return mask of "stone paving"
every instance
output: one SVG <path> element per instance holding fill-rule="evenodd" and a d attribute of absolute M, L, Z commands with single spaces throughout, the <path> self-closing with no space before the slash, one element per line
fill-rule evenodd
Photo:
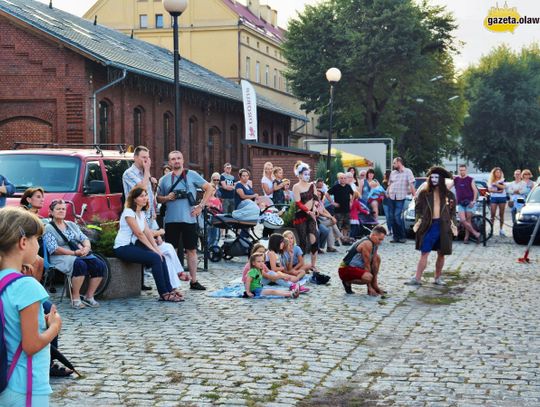
<path fill-rule="evenodd" d="M 413 241 L 397 245 L 386 243 L 380 248 L 383 259 L 380 282 L 390 292 L 387 299 L 368 298 L 363 287 L 355 287 L 356 295 L 345 295 L 337 276 L 337 265 L 345 252 L 319 256 L 319 268 L 333 277 L 329 286 L 313 286 L 312 292 L 297 299 L 257 300 L 210 298 L 203 292 L 186 291 L 186 302 L 178 304 L 156 302 L 155 292 L 134 299 L 103 302 L 100 309 L 71 310 L 66 300 L 58 307 L 65 321 L 60 346 L 84 375 L 81 379 L 53 379 L 52 406 L 290 406 L 296 404 L 338 406 L 380 405 L 417 406 L 540 406 L 540 298 L 540 247 L 533 248 L 531 256 L 537 263 L 520 266 L 515 260 L 523 254 L 524 248 L 513 243 L 511 238 L 496 238 L 486 247 L 456 243 L 445 268 L 450 285 L 442 290 L 431 284 L 433 279 L 428 273 L 424 287 L 414 288 L 402 285 L 413 273 L 418 256 Z M 209 273 L 200 273 L 200 280 L 211 290 L 220 288 L 239 275 L 244 262 L 238 260 L 211 264 Z"/>

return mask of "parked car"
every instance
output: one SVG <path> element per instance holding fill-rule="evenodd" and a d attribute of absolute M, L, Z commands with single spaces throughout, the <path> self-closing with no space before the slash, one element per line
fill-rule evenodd
<path fill-rule="evenodd" d="M 540 216 L 540 186 L 536 186 L 529 194 L 523 203 L 525 204 L 516 216 L 516 221 L 513 227 L 513 237 L 515 242 L 519 244 L 527 244 L 529 241 L 537 221 Z M 534 243 L 536 244 L 540 244 L 540 231 L 536 237 Z M 518 202 L 522 199 L 521 197 Z"/>
<path fill-rule="evenodd" d="M 21 194 L 29 187 L 42 187 L 45 191 L 45 204 L 39 214 L 44 217 L 48 216 L 48 206 L 54 200 L 61 199 L 73 202 L 75 210 L 79 215 L 82 211 L 84 221 L 90 221 L 96 218 L 103 220 L 118 220 L 122 209 L 122 197 L 123 193 L 122 178 L 123 172 L 132 165 L 133 155 L 122 151 L 102 150 L 98 148 L 92 149 L 68 148 L 18 149 L 0 151 L 0 173 L 7 177 L 16 187 L 16 193 L 11 197 L 7 199 L 7 205 L 19 207 Z M 73 220 L 73 214 L 69 212 L 67 218 Z"/>

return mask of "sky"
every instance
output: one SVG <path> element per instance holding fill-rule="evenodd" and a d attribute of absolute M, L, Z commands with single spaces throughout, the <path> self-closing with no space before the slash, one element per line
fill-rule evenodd
<path fill-rule="evenodd" d="M 504 43 L 517 50 L 534 42 L 540 43 L 540 24 L 534 25 L 522 25 L 516 28 L 514 32 L 493 32 L 486 29 L 483 25 L 483 20 L 487 15 L 490 8 L 498 5 L 501 7 L 505 4 L 504 0 L 497 1 L 493 0 L 429 0 L 429 4 L 446 6 L 447 10 L 453 13 L 459 26 L 455 33 L 456 39 L 464 44 L 459 47 L 461 53 L 455 56 L 455 65 L 460 70 L 478 62 L 482 55 L 487 54 L 492 48 Z M 289 19 L 296 17 L 298 12 L 302 12 L 305 6 L 319 3 L 322 0 L 261 0 L 261 4 L 267 4 L 278 11 L 278 24 L 285 28 Z M 53 6 L 79 16 L 92 6 L 95 0 L 53 0 Z M 515 7 L 521 16 L 540 17 L 540 1 L 534 0 L 506 0 L 508 7 Z M 50 0 L 38 0 L 48 4 Z"/>

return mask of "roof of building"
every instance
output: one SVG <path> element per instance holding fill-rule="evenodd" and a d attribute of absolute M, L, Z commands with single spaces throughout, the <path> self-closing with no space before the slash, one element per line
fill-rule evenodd
<path fill-rule="evenodd" d="M 0 5 L 0 15 L 4 14 L 31 26 L 63 43 L 72 49 L 89 58 L 100 62 L 107 66 L 170 83 L 174 83 L 173 54 L 166 49 L 128 36 L 118 31 L 91 22 L 58 9 L 50 8 L 45 4 L 31 0 L 1 0 Z M 241 86 L 182 57 L 180 64 L 179 80 L 180 86 L 235 101 L 242 102 L 242 93 Z M 306 118 L 264 97 L 257 95 L 257 107 L 301 120 Z"/>
<path fill-rule="evenodd" d="M 262 33 L 277 42 L 282 42 L 284 38 L 285 30 L 277 26 L 275 26 L 252 13 L 247 6 L 244 5 L 235 0 L 222 0 L 226 5 L 238 15 L 244 24 Z"/>

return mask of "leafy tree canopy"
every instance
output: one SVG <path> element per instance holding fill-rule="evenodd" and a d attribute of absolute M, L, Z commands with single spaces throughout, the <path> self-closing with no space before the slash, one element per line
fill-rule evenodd
<path fill-rule="evenodd" d="M 451 55 L 456 49 L 452 32 L 456 27 L 453 17 L 442 7 L 425 4 L 417 5 L 412 0 L 329 0 L 315 6 L 308 6 L 298 19 L 290 22 L 284 50 L 289 66 L 287 75 L 295 95 L 303 101 L 303 107 L 309 112 L 313 111 L 321 115 L 320 128 L 328 129 L 329 85 L 325 77 L 326 69 L 335 66 L 341 70 L 342 78 L 335 88 L 334 121 L 338 137 L 391 136 L 396 140 L 397 153 L 408 158 L 408 165 L 420 172 L 435 163 L 452 147 L 462 122 L 463 112 L 463 98 L 448 102 L 449 97 L 462 94 L 460 83 L 454 80 L 455 75 Z M 420 107 L 416 99 L 424 99 Z M 429 80 L 441 76 L 436 82 Z"/>
<path fill-rule="evenodd" d="M 533 45 L 518 52 L 511 51 L 508 47 L 503 45 L 495 49 L 488 55 L 482 58 L 478 65 L 470 68 L 463 74 L 466 85 L 466 96 L 469 102 L 469 115 L 466 119 L 463 134 L 463 146 L 467 156 L 482 170 L 489 171 L 496 166 L 500 166 L 508 177 L 517 168 L 530 168 L 534 173 L 540 162 L 540 51 L 538 45 Z"/>

